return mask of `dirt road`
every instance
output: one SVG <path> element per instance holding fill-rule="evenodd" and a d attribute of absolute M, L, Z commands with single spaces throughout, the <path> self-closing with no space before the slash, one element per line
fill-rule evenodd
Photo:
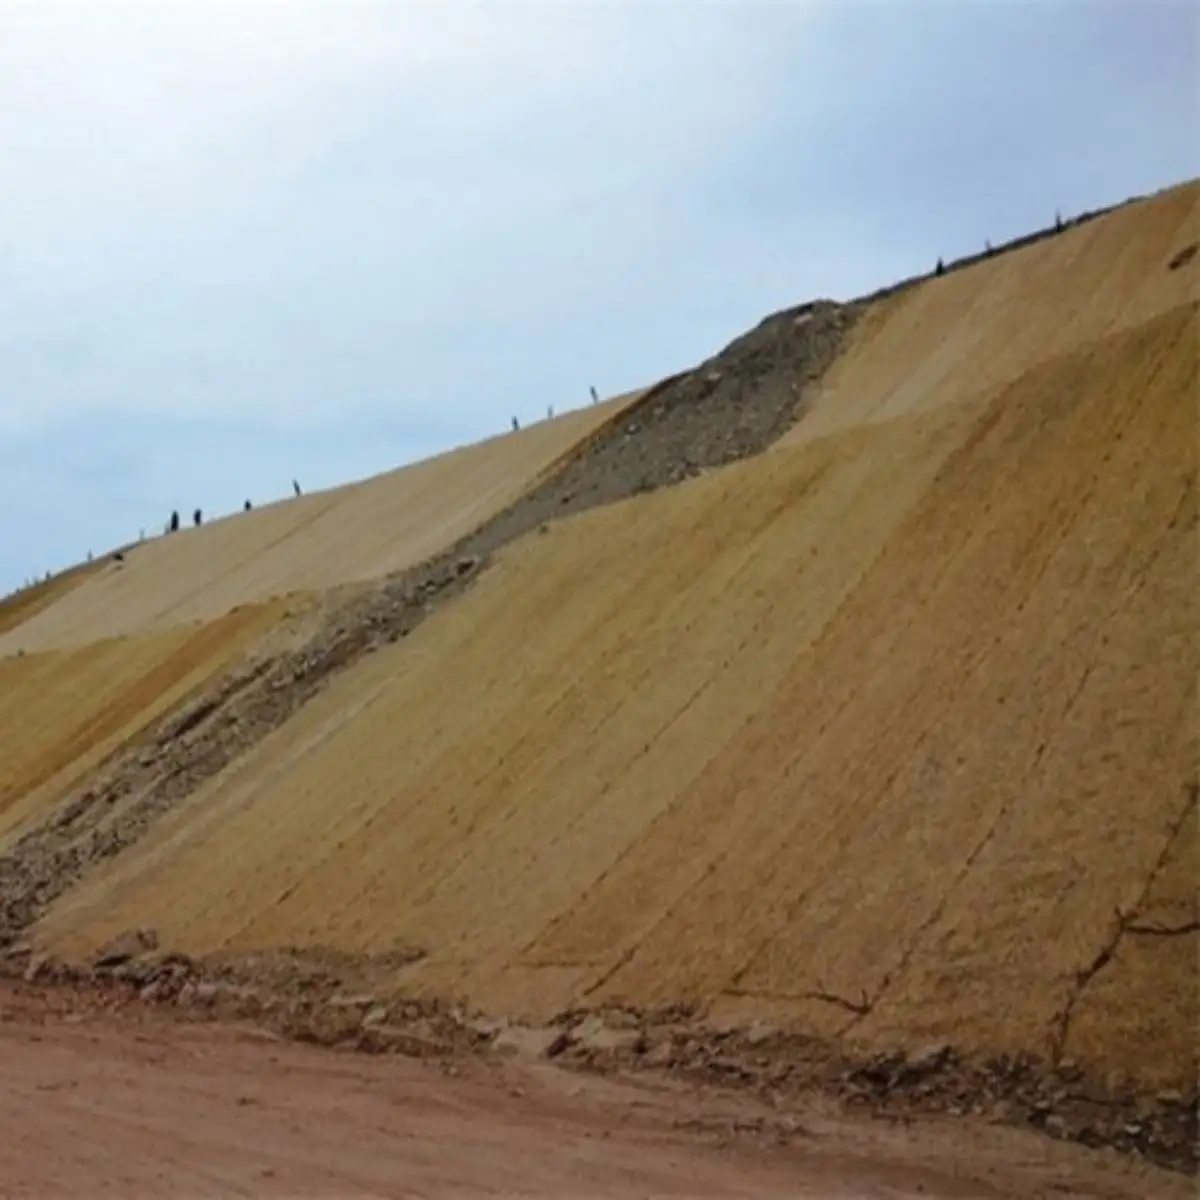
<path fill-rule="evenodd" d="M 382 1197 L 520 1196 L 525 1197 L 881 1197 L 1186 1196 L 1187 1180 L 1020 1132 L 967 1125 L 889 1125 L 848 1119 L 826 1108 L 780 1114 L 750 1099 L 657 1082 L 604 1079 L 521 1062 L 435 1062 L 334 1052 L 282 1041 L 249 1027 L 181 1023 L 159 1014 L 66 1012 L 20 988 L 0 989 L 0 1195 L 18 1197 Z"/>

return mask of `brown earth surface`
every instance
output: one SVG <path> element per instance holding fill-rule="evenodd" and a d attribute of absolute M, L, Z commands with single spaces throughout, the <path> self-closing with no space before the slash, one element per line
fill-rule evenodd
<path fill-rule="evenodd" d="M 38 612 L 54 603 L 105 565 L 105 561 L 81 564 L 11 593 L 0 600 L 0 635 L 30 619 Z"/>
<path fill-rule="evenodd" d="M 407 636 L 432 612 L 472 583 L 493 553 L 524 533 L 543 530 L 550 519 L 669 485 L 686 475 L 758 452 L 784 431 L 802 408 L 805 386 L 828 366 L 857 314 L 854 309 L 820 303 L 776 315 L 697 370 L 610 405 L 615 411 L 591 436 L 575 446 L 544 483 L 440 555 L 371 589 L 342 588 L 326 595 L 323 613 L 313 617 L 318 631 L 289 653 L 257 653 L 233 669 L 199 700 L 147 730 L 106 761 L 50 821 L 26 834 L 0 862 L 0 943 L 22 931 L 38 910 L 66 891 L 91 864 L 113 857 L 144 834 L 152 821 L 287 720 L 325 686 L 331 676 L 376 649 Z M 242 606 L 207 626 L 197 626 L 190 637 L 202 641 L 247 610 Z M 294 599 L 283 611 L 289 618 L 317 607 L 312 599 Z M 163 643 L 140 639 L 104 643 L 133 652 Z M 42 812 L 46 798 L 40 793 L 22 803 L 22 811 Z M 19 677 L 9 696 L 14 709 L 25 703 Z M 57 736 L 62 734 L 53 702 L 45 726 Z M 36 690 L 40 677 L 27 667 L 24 677 Z"/>
<path fill-rule="evenodd" d="M 295 1045 L 243 1025 L 181 1023 L 127 1008 L 113 1011 L 56 993 L 0 985 L 0 1050 L 6 1081 L 0 1096 L 0 1190 L 7 1197 L 306 1197 L 627 1196 L 884 1198 L 1123 1197 L 1170 1200 L 1191 1194 L 1186 1179 L 1015 1132 L 966 1123 L 852 1118 L 816 1101 L 787 1110 L 680 1081 L 589 1077 L 515 1059 L 369 1057 Z"/>
<path fill-rule="evenodd" d="M 976 400 L 996 399 L 1029 372 L 1081 354 L 1200 300 L 1200 272 L 1194 263 L 1176 271 L 1169 266 L 1181 249 L 1200 240 L 1200 184 L 1192 182 L 1140 203 L 1120 207 L 1109 214 L 1026 248 L 980 260 L 970 267 L 904 290 L 873 304 L 833 368 L 820 380 L 820 399 L 811 403 L 807 417 L 784 436 L 783 445 L 792 444 Z M 1197 416 L 1195 392 L 1179 398 Z M 1074 386 L 1062 376 L 1062 387 Z"/>
<path fill-rule="evenodd" d="M 795 1109 L 819 1098 L 845 1112 L 902 1120 L 971 1116 L 995 1125 L 1038 1130 L 1085 1146 L 1131 1152 L 1174 1171 L 1195 1171 L 1198 1099 L 1168 1089 L 1151 1098 L 1141 1090 L 1094 1077 L 1073 1060 L 1061 1059 L 1052 1069 L 1026 1054 L 999 1054 L 984 1059 L 963 1057 L 948 1042 L 932 1043 L 911 1052 L 861 1053 L 843 1041 L 780 1030 L 767 1023 L 714 1022 L 695 1006 L 574 1008 L 541 1025 L 516 1023 L 445 999 L 398 997 L 388 987 L 389 974 L 422 958 L 415 948 L 368 957 L 289 949 L 201 962 L 159 947 L 155 930 L 128 931 L 102 948 L 89 968 L 65 964 L 21 942 L 6 952 L 6 963 L 23 968 L 23 981 L 61 1007 L 149 1007 L 190 1020 L 248 1019 L 291 1040 L 374 1053 L 395 1053 L 421 1058 L 468 1054 L 485 1057 L 518 1055 L 590 1073 L 663 1076 L 719 1090 L 753 1094 L 776 1109 Z"/>
<path fill-rule="evenodd" d="M 828 390 L 786 443 L 762 457 L 562 522 L 510 546 L 440 618 L 346 671 L 222 775 L 189 794 L 139 842 L 62 899 L 38 929 L 49 948 L 79 958 L 127 927 L 152 924 L 172 946 L 202 955 L 300 944 L 366 954 L 417 945 L 425 957 L 397 973 L 397 987 L 456 994 L 539 1019 L 574 1003 L 703 1001 L 721 1016 L 759 1017 L 884 1049 L 949 1037 L 970 1052 L 1022 1051 L 1127 1073 L 1149 1087 L 1195 1089 L 1193 931 L 1194 689 L 1196 309 L 1162 263 L 1196 225 L 1195 188 L 1113 214 L 1063 236 L 1106 246 L 1122 270 L 1152 283 L 1119 291 L 1141 307 L 1102 338 L 1079 316 L 1081 342 L 958 402 L 959 380 L 986 376 L 992 344 L 971 325 L 969 355 L 937 349 L 949 395 L 915 394 L 914 411 L 809 438 L 838 394 Z M 1057 292 L 1007 290 L 1035 327 L 1032 295 L 1056 312 L 1073 285 L 1094 292 L 1094 256 L 1065 250 Z M 927 300 L 919 287 L 904 295 L 859 352 L 869 361 Z M 1039 246 L 1012 254 L 1009 267 L 1040 281 Z M 994 352 L 1007 362 L 1012 331 L 997 318 Z M 1139 1015 L 1104 1019 L 1118 994 Z M 1182 915 L 1159 936 L 1155 906 Z M 1147 966 L 1112 989 L 1117 972 Z M 170 746 L 160 764 L 178 778 Z"/>
<path fill-rule="evenodd" d="M 238 662 L 270 632 L 278 635 L 286 609 L 279 603 L 241 608 L 201 627 L 185 627 L 139 638 L 113 638 L 74 648 L 0 658 L 0 846 L 25 823 L 40 818 L 43 809 L 146 727 L 197 692 L 232 663 Z"/>
<path fill-rule="evenodd" d="M 1193 183 L 871 304 L 803 306 L 772 317 L 709 361 L 630 400 L 483 514 L 468 496 L 462 520 L 431 537 L 436 557 L 365 588 L 357 565 L 379 557 L 345 544 L 314 586 L 361 581 L 326 598 L 282 649 L 223 657 L 216 681 L 148 709 L 89 753 L 86 778 L 57 774 L 9 803 L 23 818 L 0 855 L 0 944 L 11 970 L 55 973 L 43 951 L 80 963 L 135 927 L 232 977 L 286 1008 L 313 986 L 276 963 L 282 949 L 365 969 L 382 1004 L 444 1000 L 561 1031 L 597 1014 L 688 1010 L 674 1029 L 611 1056 L 618 1064 L 861 1103 L 875 1111 L 975 1113 L 1194 1170 L 1197 1091 L 1197 573 L 1197 280 L 1180 253 L 1200 235 L 1200 187 Z M 71 640 L 117 612 L 90 581 L 6 635 Z M 184 615 L 151 593 L 175 587 L 182 562 L 163 560 L 141 579 L 140 628 Z M 239 565 L 200 606 L 214 618 L 260 586 Z M 304 577 L 324 540 L 295 536 L 273 587 Z M 52 733 L 72 702 L 61 698 L 28 726 L 49 747 L 72 744 L 74 724 Z M 16 713 L 49 660 L 29 654 L 31 677 L 7 695 Z M 243 518 L 206 528 L 209 560 Z M 596 1057 L 568 1038 L 562 1059 Z"/>

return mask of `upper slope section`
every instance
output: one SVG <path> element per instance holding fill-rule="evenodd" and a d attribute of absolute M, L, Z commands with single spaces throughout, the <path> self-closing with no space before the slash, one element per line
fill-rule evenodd
<path fill-rule="evenodd" d="M 48 607 L 103 567 L 105 560 L 98 562 L 80 564 L 45 580 L 25 587 L 12 593 L 0 600 L 0 636 L 31 618 L 40 611 Z"/>
<path fill-rule="evenodd" d="M 882 1046 L 946 1038 L 972 1049 L 1036 1050 L 1123 1069 L 1145 1082 L 1188 1084 L 1195 1078 L 1197 713 L 1197 310 L 1194 268 L 1167 269 L 1176 251 L 1200 237 L 1200 188 L 1189 184 L 1050 241 L 891 297 L 859 323 L 857 339 L 795 437 L 764 457 L 577 517 L 517 543 L 452 607 L 354 668 L 50 910 L 37 937 L 67 955 L 85 952 L 127 927 L 153 925 L 167 944 L 199 954 L 308 944 L 364 953 L 418 945 L 428 954 L 402 977 L 411 988 L 466 993 L 486 1007 L 544 1011 L 577 1001 L 702 999 L 733 1016 L 770 1016 Z"/>
<path fill-rule="evenodd" d="M 1200 238 L 1197 214 L 1200 184 L 1189 183 L 1144 201 L 1125 206 L 1054 237 L 991 258 L 883 299 L 855 329 L 855 342 L 822 381 L 822 399 L 783 441 L 806 441 L 863 425 L 991 395 L 1029 371 L 1090 343 L 1136 328 L 1153 318 L 1200 297 L 1200 263 L 1194 260 L 1180 270 L 1169 267 L 1175 253 Z"/>
<path fill-rule="evenodd" d="M 236 607 L 299 591 L 316 591 L 377 578 L 425 559 L 469 532 L 513 501 L 640 395 L 636 391 L 484 442 L 467 446 L 366 481 L 286 501 L 140 544 L 129 551 L 125 564 L 112 564 L 5 634 L 0 629 L 0 655 L 87 643 L 109 637 L 219 617 Z"/>

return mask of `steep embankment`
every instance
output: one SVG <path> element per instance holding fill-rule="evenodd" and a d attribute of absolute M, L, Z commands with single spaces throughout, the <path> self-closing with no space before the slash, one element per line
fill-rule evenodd
<path fill-rule="evenodd" d="M 855 343 L 821 382 L 824 399 L 784 441 L 807 440 L 956 403 L 987 398 L 1035 368 L 1110 336 L 1135 329 L 1151 318 L 1200 298 L 1200 263 L 1194 260 L 1172 269 L 1174 255 L 1200 237 L 1195 209 L 1200 186 L 1192 183 L 1125 207 L 1021 250 L 984 259 L 972 266 L 883 299 L 855 329 Z"/>
<path fill-rule="evenodd" d="M 427 561 L 375 584 L 326 597 L 324 603 L 308 605 L 308 618 L 259 643 L 249 661 L 233 667 L 198 696 L 127 739 L 52 814 L 10 841 L 0 860 L 0 952 L 29 953 L 23 935 L 48 905 L 71 889 L 96 863 L 110 859 L 140 840 L 155 821 L 293 717 L 336 676 L 382 646 L 410 635 L 427 617 L 472 584 L 497 550 L 554 518 L 667 485 L 686 475 L 760 451 L 785 429 L 803 406 L 807 383 L 824 373 L 856 318 L 857 307 L 817 303 L 775 315 L 696 369 L 651 387 L 564 456 L 541 484 L 469 535 Z"/>
<path fill-rule="evenodd" d="M 654 494 L 596 509 L 516 543 L 453 607 L 339 676 L 298 713 L 55 906 L 36 932 L 41 943 L 80 955 L 129 926 L 154 926 L 166 944 L 201 954 L 302 945 L 356 952 L 425 951 L 396 981 L 413 990 L 464 992 L 488 1008 L 543 1014 L 571 1002 L 706 1000 L 714 1015 L 769 1018 L 878 1047 L 944 1038 L 966 1048 L 1064 1055 L 1156 1085 L 1194 1086 L 1196 1021 L 1197 321 L 1195 265 L 1167 269 L 1179 248 L 1200 238 L 1199 188 L 1190 184 L 1026 249 L 891 297 L 867 314 L 805 421 L 771 453 Z"/>
<path fill-rule="evenodd" d="M 280 603 L 246 607 L 203 626 L 136 638 L 112 638 L 79 648 L 0 658 L 0 846 L 24 822 L 36 818 L 66 790 L 77 784 L 102 760 L 206 684 L 280 623 L 285 611 Z"/>
<path fill-rule="evenodd" d="M 481 443 L 470 445 L 363 482 L 278 503 L 134 546 L 121 566 L 111 565 L 6 633 L 0 625 L 0 655 L 85 644 L 107 638 L 219 618 L 236 607 L 298 592 L 310 592 L 377 579 L 435 554 L 510 504 L 640 396 L 636 391 Z"/>
<path fill-rule="evenodd" d="M 359 583 L 429 556 L 469 531 L 564 461 L 640 397 L 637 392 L 361 483 L 264 508 L 124 549 L 123 561 L 110 558 L 73 569 L 9 598 L 0 607 L 0 841 L 8 840 L 107 759 L 206 686 L 221 687 L 218 676 L 240 663 L 246 651 L 270 652 L 258 643 L 283 622 L 283 640 L 288 638 L 285 614 L 314 608 L 308 595 L 322 588 Z M 293 592 L 292 601 L 266 599 Z"/>

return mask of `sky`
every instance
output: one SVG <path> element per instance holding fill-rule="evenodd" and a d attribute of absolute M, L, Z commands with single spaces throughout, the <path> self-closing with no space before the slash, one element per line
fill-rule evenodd
<path fill-rule="evenodd" d="M 375 473 L 561 410 L 638 386 L 702 360 L 771 311 L 818 297 L 846 299 L 1052 221 L 1200 175 L 1200 7 L 1187 0 L 846 0 L 421 3 L 375 0 L 158 0 L 135 4 L 0 0 L 0 592 L 161 527 L 172 509 L 215 515 L 285 495 L 296 477 L 308 491 Z"/>

